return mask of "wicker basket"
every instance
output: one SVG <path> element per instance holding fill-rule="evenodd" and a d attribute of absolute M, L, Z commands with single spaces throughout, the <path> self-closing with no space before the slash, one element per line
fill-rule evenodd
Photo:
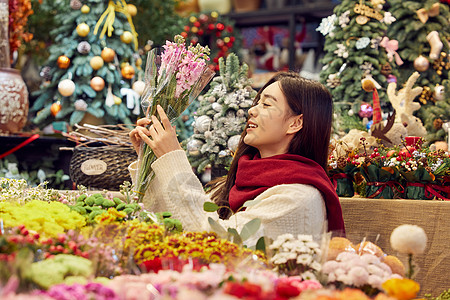
<path fill-rule="evenodd" d="M 130 175 L 128 169 L 128 165 L 137 159 L 137 155 L 133 148 L 121 146 L 101 146 L 99 147 L 75 147 L 70 164 L 70 176 L 72 181 L 77 185 L 82 185 L 92 189 L 96 189 L 119 190 L 124 181 L 131 181 Z"/>

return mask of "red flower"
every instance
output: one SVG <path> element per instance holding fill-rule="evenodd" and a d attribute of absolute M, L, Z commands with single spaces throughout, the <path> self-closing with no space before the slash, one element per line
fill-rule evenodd
<path fill-rule="evenodd" d="M 280 296 L 286 298 L 295 297 L 299 295 L 300 293 L 300 291 L 296 286 L 292 285 L 292 282 L 286 281 L 282 281 L 280 280 L 276 286 L 276 292 L 277 296 Z"/>

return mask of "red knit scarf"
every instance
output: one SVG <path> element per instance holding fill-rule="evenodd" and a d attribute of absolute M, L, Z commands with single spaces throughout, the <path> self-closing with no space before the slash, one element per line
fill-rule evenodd
<path fill-rule="evenodd" d="M 258 153 L 252 160 L 251 155 L 243 155 L 238 162 L 235 184 L 230 191 L 229 196 L 229 201 L 230 207 L 233 211 L 237 211 L 247 200 L 252 200 L 267 189 L 280 184 L 305 184 L 314 186 L 321 192 L 325 202 L 329 231 L 338 231 L 343 234 L 345 233 L 344 223 L 339 199 L 326 173 L 321 166 L 312 160 L 293 154 L 283 154 L 265 158 L 260 158 Z"/>

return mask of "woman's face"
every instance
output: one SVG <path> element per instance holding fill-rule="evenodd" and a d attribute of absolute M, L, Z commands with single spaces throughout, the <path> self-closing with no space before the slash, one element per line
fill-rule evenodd
<path fill-rule="evenodd" d="M 249 117 L 247 129 L 247 133 L 244 139 L 245 144 L 252 146 L 258 149 L 262 158 L 282 154 L 287 153 L 290 142 L 296 132 L 301 129 L 302 123 L 302 115 L 298 116 L 294 115 L 287 102 L 286 98 L 281 89 L 279 82 L 274 82 L 262 91 L 260 99 L 256 105 L 249 109 Z"/>

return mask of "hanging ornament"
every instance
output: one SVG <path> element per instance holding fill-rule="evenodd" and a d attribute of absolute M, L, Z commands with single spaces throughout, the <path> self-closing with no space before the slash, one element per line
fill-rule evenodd
<path fill-rule="evenodd" d="M 74 93 L 75 89 L 75 84 L 72 80 L 68 79 L 63 79 L 65 80 L 60 81 L 58 85 L 58 90 L 61 95 L 66 97 L 70 96 Z"/>
<path fill-rule="evenodd" d="M 105 82 L 102 77 L 96 76 L 92 78 L 90 82 L 90 86 L 97 92 L 102 91 L 104 89 L 105 85 Z"/>
<path fill-rule="evenodd" d="M 124 43 L 128 44 L 132 42 L 133 38 L 133 36 L 131 32 L 129 31 L 124 31 L 122 35 L 120 37 L 121 41 Z"/>
<path fill-rule="evenodd" d="M 326 85 L 331 88 L 334 88 L 340 85 L 341 84 L 341 80 L 340 79 L 337 75 L 338 74 L 330 74 L 327 79 L 327 81 Z"/>
<path fill-rule="evenodd" d="M 71 0 L 70 3 L 70 7 L 75 10 L 79 10 L 82 6 L 82 4 L 80 0 Z"/>
<path fill-rule="evenodd" d="M 105 105 L 109 107 L 112 107 L 115 103 L 115 101 L 114 96 L 112 92 L 112 88 L 111 84 L 109 84 L 106 98 L 105 99 Z"/>
<path fill-rule="evenodd" d="M 358 50 L 364 49 L 365 48 L 370 44 L 371 40 L 371 39 L 367 37 L 363 37 L 358 39 L 355 45 Z"/>
<path fill-rule="evenodd" d="M 86 111 L 88 106 L 88 105 L 83 99 L 79 99 L 75 101 L 74 106 L 76 110 L 81 111 Z"/>
<path fill-rule="evenodd" d="M 115 55 L 115 51 L 113 49 L 106 47 L 102 50 L 101 55 L 102 59 L 106 62 L 112 62 L 114 59 Z"/>
<path fill-rule="evenodd" d="M 78 35 L 82 37 L 86 37 L 89 34 L 90 30 L 90 26 L 85 23 L 81 23 L 76 27 L 76 31 Z"/>
<path fill-rule="evenodd" d="M 135 5 L 131 4 L 127 4 L 127 10 L 129 14 L 133 17 L 137 15 L 137 7 Z"/>
<path fill-rule="evenodd" d="M 380 73 L 387 77 L 392 73 L 392 68 L 390 64 L 388 63 L 390 62 L 386 62 L 382 67 L 380 71 Z"/>
<path fill-rule="evenodd" d="M 364 75 L 369 75 L 372 71 L 374 69 L 372 63 L 368 62 L 365 62 L 359 67 L 362 71 L 363 69 Z"/>
<path fill-rule="evenodd" d="M 397 20 L 396 19 L 390 12 L 385 12 L 384 15 L 383 20 L 380 22 L 386 23 L 384 24 L 390 25 Z"/>
<path fill-rule="evenodd" d="M 90 11 L 90 7 L 87 5 L 83 5 L 81 8 L 81 12 L 84 14 L 88 14 Z"/>
<path fill-rule="evenodd" d="M 56 116 L 61 109 L 62 108 L 60 102 L 58 101 L 54 103 L 53 103 L 50 108 L 50 111 L 53 116 Z"/>
<path fill-rule="evenodd" d="M 126 79 L 131 79 L 133 78 L 135 74 L 135 70 L 134 69 L 131 65 L 127 64 L 121 70 L 122 77 Z"/>
<path fill-rule="evenodd" d="M 45 80 L 43 81 L 49 81 L 52 79 L 51 72 L 51 68 L 49 66 L 44 66 L 41 70 L 40 72 L 40 76 Z"/>
<path fill-rule="evenodd" d="M 379 45 L 385 48 L 387 53 L 387 56 L 390 63 L 395 57 L 395 61 L 398 66 L 399 66 L 403 64 L 403 62 L 398 53 L 396 52 L 399 48 L 397 40 L 391 40 L 387 37 L 383 37 Z"/>
<path fill-rule="evenodd" d="M 143 93 L 145 89 L 145 82 L 144 82 L 140 80 L 133 82 L 133 84 L 132 89 L 136 92 L 141 96 Z"/>
<path fill-rule="evenodd" d="M 436 71 L 436 73 L 440 76 L 442 76 L 443 72 L 444 69 L 448 71 L 450 68 L 449 54 L 448 56 L 447 53 L 443 52 L 441 52 L 439 59 L 435 60 L 433 63 L 433 67 Z"/>
<path fill-rule="evenodd" d="M 420 72 L 425 72 L 429 67 L 429 63 L 428 59 L 421 55 L 415 59 L 413 65 L 416 70 Z"/>
<path fill-rule="evenodd" d="M 373 109 L 371 105 L 369 103 L 365 103 L 365 102 L 360 105 L 360 112 L 359 110 L 358 115 L 362 118 L 368 118 L 372 117 L 373 113 Z"/>
<path fill-rule="evenodd" d="M 87 54 L 89 53 L 91 49 L 91 45 L 86 41 L 83 41 L 79 43 L 77 47 L 77 51 L 81 54 Z"/>
<path fill-rule="evenodd" d="M 397 83 L 397 77 L 391 74 L 387 76 L 387 82 L 390 83 Z"/>
<path fill-rule="evenodd" d="M 438 2 L 436 3 L 434 3 L 429 10 L 427 10 L 424 8 L 417 10 L 416 13 L 420 21 L 425 24 L 428 21 L 429 17 L 435 17 L 439 15 L 440 6 Z"/>
<path fill-rule="evenodd" d="M 433 95 L 431 90 L 430 87 L 424 85 L 423 90 L 419 98 L 419 100 L 423 105 L 427 104 L 428 101 L 433 101 Z"/>
<path fill-rule="evenodd" d="M 354 113 L 353 109 L 351 109 L 347 112 L 348 116 L 353 116 L 354 114 Z"/>
<path fill-rule="evenodd" d="M 369 20 L 369 18 L 373 18 L 379 21 L 383 20 L 383 15 L 378 11 L 364 4 L 362 0 L 360 0 L 360 3 L 356 3 L 354 9 L 353 9 L 356 14 L 359 14 L 356 19 L 356 21 L 359 25 L 363 25 L 367 23 Z"/>
<path fill-rule="evenodd" d="M 440 39 L 439 34 L 437 31 L 433 31 L 429 33 L 426 38 L 429 43 L 431 47 L 430 53 L 429 57 L 434 60 L 439 58 L 439 55 L 443 47 L 443 44 L 441 40 Z"/>
<path fill-rule="evenodd" d="M 320 24 L 319 25 L 316 29 L 316 31 L 319 31 L 323 35 L 325 36 L 332 33 L 334 31 L 335 27 L 335 23 L 337 18 L 336 14 L 334 14 L 322 19 Z"/>
<path fill-rule="evenodd" d="M 340 24 L 341 28 L 343 28 L 347 27 L 349 22 L 350 22 L 350 17 L 349 19 L 350 11 L 348 10 L 346 11 L 340 16 L 339 17 L 339 26 Z"/>
<path fill-rule="evenodd" d="M 236 152 L 237 149 L 240 141 L 241 137 L 240 135 L 235 135 L 229 138 L 227 143 L 228 149 L 232 152 Z"/>
<path fill-rule="evenodd" d="M 140 96 L 135 90 L 127 88 L 121 88 L 120 91 L 121 95 L 126 97 L 126 105 L 128 109 L 133 109 L 134 107 L 133 114 L 138 115 L 139 115 L 140 111 L 140 105 L 139 100 Z"/>
<path fill-rule="evenodd" d="M 197 156 L 201 155 L 200 150 L 204 143 L 201 141 L 196 139 L 192 139 L 186 144 L 186 148 L 189 155 L 192 156 Z"/>
<path fill-rule="evenodd" d="M 443 85 L 436 85 L 435 90 L 434 88 L 433 98 L 437 101 L 439 101 L 444 100 L 445 96 L 445 89 Z"/>
<path fill-rule="evenodd" d="M 57 62 L 58 67 L 62 69 L 66 69 L 68 68 L 70 64 L 70 60 L 67 56 L 63 55 L 62 55 L 58 57 Z"/>
<path fill-rule="evenodd" d="M 433 123 L 433 127 L 437 130 L 441 129 L 443 127 L 443 123 L 442 119 L 438 118 L 434 120 Z"/>
<path fill-rule="evenodd" d="M 119 97 L 115 95 L 113 95 L 114 100 L 114 104 L 119 105 L 122 103 L 122 99 Z"/>
<path fill-rule="evenodd" d="M 194 122 L 194 127 L 199 133 L 203 133 L 208 130 L 210 129 L 211 124 L 212 120 L 209 116 L 203 115 L 198 117 L 197 117 Z"/>
<path fill-rule="evenodd" d="M 141 58 L 139 57 L 138 57 L 135 62 L 135 66 L 139 69 L 141 68 L 143 62 Z"/>
<path fill-rule="evenodd" d="M 99 69 L 104 65 L 104 61 L 103 61 L 102 57 L 98 56 L 93 56 L 90 61 L 90 65 L 94 70 L 98 70 Z"/>

